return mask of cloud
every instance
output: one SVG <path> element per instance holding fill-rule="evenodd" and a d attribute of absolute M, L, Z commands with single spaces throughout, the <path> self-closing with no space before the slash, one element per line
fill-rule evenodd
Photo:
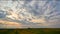
<path fill-rule="evenodd" d="M 0 18 L 5 18 L 6 14 L 6 12 L 2 10 L 0 10 Z"/>
<path fill-rule="evenodd" d="M 58 1 L 52 0 L 54 1 L 47 1 L 49 0 L 44 1 L 40 0 L 42 1 L 38 0 L 40 1 L 33 0 L 32 1 L 28 2 L 30 1 L 18 1 L 20 2 L 16 1 L 12 1 L 6 2 L 8 1 L 3 2 L 5 1 L 0 1 L 0 5 L 1 7 L 0 8 L 2 11 L 3 13 L 3 11 L 7 13 L 8 14 L 0 13 L 0 17 L 3 17 L 4 19 L 4 17 L 8 19 L 11 19 L 13 21 L 13 22 L 10 22 L 8 23 L 10 24 L 14 22 L 19 22 L 22 24 L 25 24 L 26 28 L 28 26 L 32 26 L 30 25 L 33 24 L 34 24 L 34 25 L 32 25 L 33 26 L 36 27 L 34 26 L 35 24 L 37 24 L 38 23 L 38 25 L 37 25 L 36 26 L 42 26 L 46 27 L 45 26 L 47 27 L 53 25 L 51 26 L 55 25 L 60 24 L 59 21 L 60 23 L 60 10 L 58 9 L 60 9 L 59 5 L 60 7 L 60 2 Z M 4 24 L 6 24 L 5 22 Z M 3 4 L 1 4 L 1 3 L 2 3 Z M 1 11 L 0 10 L 0 12 L 1 12 Z M 3 22 L 4 22 L 4 21 L 3 20 Z M 42 24 L 43 24 L 44 25 L 42 25 Z"/>
<path fill-rule="evenodd" d="M 22 27 L 22 24 L 20 23 L 8 21 L 4 20 L 0 20 L 0 28 L 18 28 Z"/>

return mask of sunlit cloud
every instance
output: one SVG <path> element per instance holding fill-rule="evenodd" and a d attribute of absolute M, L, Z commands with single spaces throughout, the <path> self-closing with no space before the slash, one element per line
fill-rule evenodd
<path fill-rule="evenodd" d="M 44 1 L 44 0 L 39 0 L 38 2 L 37 0 L 31 0 L 31 1 L 12 1 L 12 0 L 9 1 L 5 1 L 3 0 L 3 1 L 0 1 L 0 12 L 2 11 L 2 13 L 0 13 L 0 19 L 3 19 L 3 20 L 0 20 L 0 22 L 2 22 L 3 24 L 8 24 L 9 25 L 9 24 L 15 24 L 21 27 L 23 27 L 20 25 L 20 22 L 22 25 L 25 25 L 25 27 L 28 27 L 29 26 L 30 27 L 31 25 L 26 25 L 26 24 L 30 24 L 31 23 L 31 24 L 38 24 L 36 26 L 44 26 L 44 27 L 49 27 L 54 25 L 60 24 L 59 22 L 60 22 L 60 2 L 59 1 L 53 0 L 51 1 L 46 0 Z M 6 21 L 3 21 L 4 19 L 6 19 Z M 34 25 L 32 25 L 33 27 Z M 10 20 L 7 19 L 10 19 Z M 10 20 L 12 20 L 10 21 Z M 3 13 L 4 12 L 4 13 Z M 3 17 L 3 18 L 2 17 Z M 8 20 L 8 21 L 7 20 Z M 19 23 L 18 23 L 19 22 Z M 11 25 L 10 25 L 11 26 Z M 15 26 L 15 25 L 14 25 Z M 54 27 L 55 27 L 55 26 Z"/>

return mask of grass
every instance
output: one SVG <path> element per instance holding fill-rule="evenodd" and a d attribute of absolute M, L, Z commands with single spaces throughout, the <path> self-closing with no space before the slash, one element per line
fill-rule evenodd
<path fill-rule="evenodd" d="M 60 28 L 29 28 L 27 29 L 0 29 L 0 34 L 60 34 Z"/>

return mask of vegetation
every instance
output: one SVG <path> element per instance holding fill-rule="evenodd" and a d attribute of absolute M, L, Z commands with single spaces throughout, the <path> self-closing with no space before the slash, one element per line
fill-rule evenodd
<path fill-rule="evenodd" d="M 29 28 L 27 29 L 0 29 L 0 34 L 60 34 L 60 28 Z"/>

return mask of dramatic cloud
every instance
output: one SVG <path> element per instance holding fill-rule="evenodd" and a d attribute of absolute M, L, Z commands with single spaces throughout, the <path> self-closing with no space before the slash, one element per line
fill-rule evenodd
<path fill-rule="evenodd" d="M 60 24 L 59 22 L 60 22 L 60 1 L 52 0 L 50 2 L 49 0 L 38 0 L 38 1 L 37 0 L 15 0 L 15 1 L 14 0 L 9 0 L 8 2 L 7 0 L 2 0 L 0 1 L 0 23 L 2 23 L 2 24 L 6 24 L 6 23 L 9 24 L 13 23 L 13 24 L 18 24 L 20 27 L 39 27 L 40 28 L 40 27 L 55 27 L 56 26 L 57 27 L 58 26 L 59 27 L 59 25 L 58 24 Z M 15 26 L 15 25 L 13 25 L 11 26 L 12 29 L 12 26 Z M 5 26 L 6 28 L 7 26 Z M 3 27 L 2 25 L 0 24 Z M 8 27 L 9 28 L 10 26 Z M 2 20 L 2 22 L 1 21 Z M 4 21 L 4 20 L 6 20 Z M 6 22 L 5 21 L 6 21 Z M 8 22 L 8 23 L 7 23 Z M 20 25 L 21 24 L 21 25 Z"/>

